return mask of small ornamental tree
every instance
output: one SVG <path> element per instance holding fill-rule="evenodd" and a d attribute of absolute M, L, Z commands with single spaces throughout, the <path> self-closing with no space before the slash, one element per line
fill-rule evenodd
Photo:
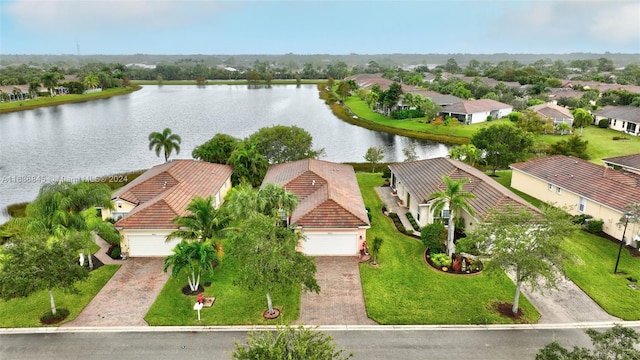
<path fill-rule="evenodd" d="M 373 257 L 372 262 L 373 265 L 377 265 L 377 257 L 380 251 L 380 249 L 384 241 L 385 240 L 379 237 L 376 237 L 373 239 L 371 251 Z"/>
<path fill-rule="evenodd" d="M 515 276 L 516 288 L 512 310 L 515 315 L 518 311 L 520 289 L 524 283 L 529 284 L 533 290 L 542 290 L 544 286 L 555 288 L 563 271 L 563 262 L 566 257 L 562 242 L 577 229 L 577 225 L 573 224 L 569 215 L 562 209 L 547 206 L 541 215 L 532 209 L 524 208 L 516 209 L 509 207 L 498 209 L 493 209 L 490 213 L 487 221 L 479 225 L 464 241 L 472 241 L 477 247 L 479 251 L 487 260 L 485 269 L 489 271 L 511 271 Z"/>
<path fill-rule="evenodd" d="M 174 253 L 165 258 L 163 271 L 167 271 L 171 267 L 171 275 L 176 278 L 180 276 L 182 270 L 186 270 L 188 283 L 189 287 L 192 292 L 198 291 L 200 281 L 202 273 L 209 273 L 213 271 L 212 261 L 217 260 L 216 252 L 210 244 L 198 242 L 187 242 L 183 240 L 173 249 Z"/>
<path fill-rule="evenodd" d="M 235 343 L 236 350 L 231 354 L 233 359 L 238 360 L 270 359 L 274 360 L 305 360 L 309 359 L 322 360 L 338 360 L 351 358 L 354 354 L 345 354 L 343 350 L 336 350 L 336 344 L 332 337 L 321 332 L 300 326 L 298 328 L 288 327 L 278 327 L 275 333 L 268 331 L 259 331 L 249 332 L 246 344 Z"/>
<path fill-rule="evenodd" d="M 372 165 L 372 172 L 375 172 L 375 167 L 379 162 L 383 160 L 385 155 L 385 151 L 384 147 L 380 146 L 376 147 L 369 147 L 364 157 L 365 160 Z"/>

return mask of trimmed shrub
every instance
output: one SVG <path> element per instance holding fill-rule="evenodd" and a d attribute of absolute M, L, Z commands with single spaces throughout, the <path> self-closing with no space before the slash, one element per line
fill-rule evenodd
<path fill-rule="evenodd" d="M 391 171 L 389 167 L 387 166 L 386 165 L 383 169 L 382 173 L 382 177 L 386 179 L 389 179 L 391 176 Z"/>
<path fill-rule="evenodd" d="M 591 219 L 584 224 L 585 230 L 589 232 L 594 234 L 602 232 L 604 222 L 601 220 L 595 220 Z"/>
<path fill-rule="evenodd" d="M 417 222 L 412 215 L 411 212 L 408 212 L 404 215 L 406 215 L 413 228 L 415 231 L 419 231 L 420 229 L 420 228 Z"/>
<path fill-rule="evenodd" d="M 598 126 L 600 128 L 605 128 L 605 129 L 609 127 L 609 123 L 608 119 L 601 119 L 600 121 L 599 119 Z"/>
<path fill-rule="evenodd" d="M 446 240 L 446 230 L 444 225 L 440 222 L 435 222 L 422 228 L 421 233 L 421 238 L 422 242 L 426 247 L 430 249 L 430 254 L 442 253 L 444 249 L 444 244 Z"/>
<path fill-rule="evenodd" d="M 392 212 L 390 212 L 388 216 L 392 219 L 397 230 L 403 233 L 407 233 L 407 231 L 403 224 L 402 223 L 399 217 L 396 213 Z"/>
<path fill-rule="evenodd" d="M 593 218 L 591 215 L 583 214 L 579 214 L 581 215 L 575 215 L 571 217 L 571 221 L 575 224 L 579 225 L 583 225 L 589 220 Z"/>

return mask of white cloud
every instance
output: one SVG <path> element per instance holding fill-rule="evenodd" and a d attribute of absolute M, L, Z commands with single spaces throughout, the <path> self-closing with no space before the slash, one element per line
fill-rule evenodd
<path fill-rule="evenodd" d="M 224 3 L 209 1 L 158 0 L 35 0 L 18 0 L 7 6 L 7 11 L 13 18 L 14 22 L 26 30 L 39 31 L 46 31 L 56 33 L 72 31 L 97 32 L 108 33 L 111 28 L 126 27 L 143 31 L 149 28 L 171 28 L 201 21 L 207 17 L 213 15 L 222 7 Z"/>
<path fill-rule="evenodd" d="M 640 51 L 640 2 L 623 4 L 619 6 L 612 6 L 601 11 L 588 30 L 594 37 L 604 41 L 609 41 L 616 44 L 631 45 L 635 45 L 637 50 Z"/>

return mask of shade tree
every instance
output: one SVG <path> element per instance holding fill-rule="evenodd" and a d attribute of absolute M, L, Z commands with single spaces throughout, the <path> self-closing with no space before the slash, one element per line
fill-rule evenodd
<path fill-rule="evenodd" d="M 192 158 L 208 162 L 222 164 L 226 164 L 231 154 L 235 148 L 240 142 L 240 140 L 232 136 L 225 134 L 219 133 L 203 144 L 196 146 L 192 152 Z"/>
<path fill-rule="evenodd" d="M 496 124 L 481 129 L 471 137 L 471 143 L 477 148 L 483 152 L 484 161 L 491 167 L 493 177 L 498 168 L 505 168 L 512 163 L 525 160 L 532 148 L 534 143 L 532 134 L 515 127 L 508 124 Z"/>

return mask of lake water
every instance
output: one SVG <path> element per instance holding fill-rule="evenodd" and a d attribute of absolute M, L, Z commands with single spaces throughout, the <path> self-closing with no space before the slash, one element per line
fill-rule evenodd
<path fill-rule="evenodd" d="M 364 162 L 364 155 L 370 146 L 383 146 L 386 150 L 385 162 L 404 161 L 402 149 L 415 142 L 418 158 L 445 157 L 449 148 L 445 145 L 364 129 L 344 122 L 334 116 L 318 95 L 316 85 L 291 86 L 287 85 L 253 89 L 238 85 L 180 86 L 158 86 L 145 86 L 140 90 L 126 95 L 82 103 L 62 105 L 0 115 L 0 223 L 7 220 L 5 209 L 8 204 L 33 200 L 43 182 L 95 177 L 147 168 L 164 162 L 148 149 L 148 133 L 169 127 L 182 138 L 181 153 L 171 158 L 190 158 L 192 150 L 218 133 L 224 133 L 239 138 L 245 138 L 260 128 L 276 125 L 295 125 L 305 129 L 312 135 L 315 149 L 324 148 L 327 155 L 322 160 L 341 162 Z"/>

